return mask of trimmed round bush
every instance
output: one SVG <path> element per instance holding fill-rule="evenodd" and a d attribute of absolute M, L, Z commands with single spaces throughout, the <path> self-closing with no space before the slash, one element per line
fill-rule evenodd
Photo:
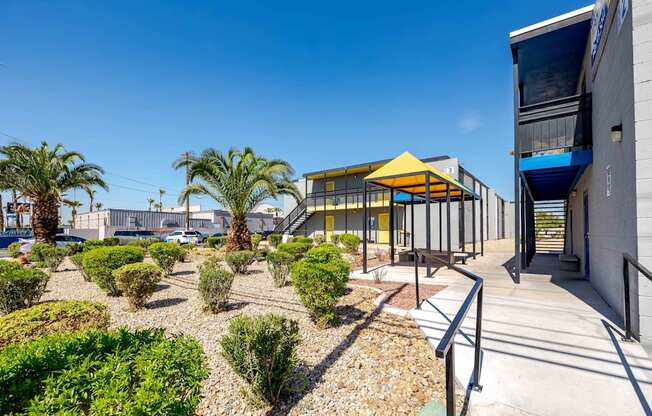
<path fill-rule="evenodd" d="M 155 237 L 151 237 L 146 239 L 135 240 L 128 242 L 127 245 L 139 247 L 147 251 L 150 245 L 160 242 L 161 241 L 157 238 Z"/>
<path fill-rule="evenodd" d="M 227 253 L 225 257 L 225 261 L 231 270 L 236 274 L 246 274 L 248 266 L 252 264 L 255 258 L 255 254 L 253 251 L 245 250 L 235 251 Z"/>
<path fill-rule="evenodd" d="M 10 257 L 14 258 L 18 257 L 21 253 L 20 252 L 21 243 L 19 242 L 13 242 L 7 247 L 8 253 Z"/>
<path fill-rule="evenodd" d="M 0 348 L 13 344 L 46 335 L 68 332 L 86 329 L 107 329 L 110 320 L 106 305 L 87 301 L 69 300 L 41 303 L 26 309 L 18 310 L 4 316 L 0 317 Z"/>
<path fill-rule="evenodd" d="M 277 287 L 282 287 L 286 285 L 290 272 L 291 266 L 295 259 L 293 255 L 279 250 L 268 253 L 267 260 L 268 268 L 273 278 L 274 284 Z"/>
<path fill-rule="evenodd" d="M 227 241 L 227 237 L 225 236 L 216 236 L 214 237 L 208 237 L 207 239 L 207 243 L 208 247 L 213 248 L 219 248 L 225 245 Z"/>
<path fill-rule="evenodd" d="M 110 296 L 119 296 L 120 292 L 113 275 L 113 271 L 127 264 L 138 263 L 142 262 L 144 258 L 144 254 L 143 250 L 137 247 L 129 246 L 113 246 L 109 247 L 100 247 L 84 253 L 82 264 L 84 271 L 92 281 L 93 281 Z"/>
<path fill-rule="evenodd" d="M 160 282 L 163 272 L 160 267 L 151 264 L 141 263 L 133 263 L 121 267 L 113 272 L 117 287 L 128 300 L 130 307 L 135 310 L 143 307 L 148 299 L 152 296 L 156 289 L 158 282 Z"/>
<path fill-rule="evenodd" d="M 38 301 L 44 292 L 49 279 L 49 275 L 38 269 L 23 268 L 17 265 L 19 267 L 10 266 L 0 267 L 0 312 L 8 313 L 31 306 Z"/>
<path fill-rule="evenodd" d="M 16 261 L 0 260 L 0 275 L 1 275 L 6 272 L 17 270 L 21 269 L 23 267 Z"/>
<path fill-rule="evenodd" d="M 340 234 L 332 234 L 331 237 L 331 243 L 337 246 L 340 242 Z"/>
<path fill-rule="evenodd" d="M 225 309 L 228 303 L 228 298 L 234 278 L 234 274 L 224 269 L 221 265 L 218 259 L 212 258 L 202 264 L 199 269 L 200 278 L 198 287 L 207 309 L 214 313 L 218 312 Z"/>
<path fill-rule="evenodd" d="M 325 241 L 325 236 L 322 234 L 316 234 L 314 237 L 314 242 L 316 245 L 320 245 L 324 243 L 326 240 Z"/>
<path fill-rule="evenodd" d="M 163 270 L 166 275 L 172 273 L 174 266 L 176 262 L 182 262 L 185 256 L 185 251 L 179 244 L 171 242 L 170 243 L 160 242 L 150 245 L 148 250 L 149 254 L 158 266 Z"/>
<path fill-rule="evenodd" d="M 312 238 L 301 236 L 296 236 L 292 238 L 292 242 L 301 243 L 311 246 L 313 245 L 314 241 Z"/>
<path fill-rule="evenodd" d="M 98 248 L 107 246 L 104 240 L 85 240 L 83 246 L 83 251 L 89 251 Z"/>
<path fill-rule="evenodd" d="M 115 331 L 92 330 L 46 336 L 22 343 L 8 346 L 0 350 L 0 407 L 0 414 L 65 415 L 194 415 L 200 399 L 201 384 L 208 374 L 205 368 L 202 349 L 198 342 L 186 336 L 167 337 L 162 329 L 154 329 L 130 331 L 123 328 Z"/>
<path fill-rule="evenodd" d="M 269 242 L 273 247 L 277 247 L 278 245 L 282 243 L 282 235 L 280 234 L 270 234 L 267 238 Z"/>
<path fill-rule="evenodd" d="M 116 237 L 105 237 L 103 240 L 105 246 L 115 246 L 119 245 L 120 240 Z"/>
<path fill-rule="evenodd" d="M 299 242 L 289 242 L 287 243 L 283 243 L 278 245 L 278 250 L 285 252 L 292 255 L 296 260 L 300 260 L 311 247 L 312 243 L 309 245 L 305 243 Z"/>
<path fill-rule="evenodd" d="M 358 236 L 351 234 L 342 234 L 339 238 L 339 240 L 345 248 L 348 253 L 357 253 L 358 251 L 361 240 Z"/>
<path fill-rule="evenodd" d="M 252 249 L 253 250 L 255 251 L 258 247 L 263 238 L 261 234 L 256 233 L 251 235 L 251 239 Z"/>
<path fill-rule="evenodd" d="M 350 266 L 341 256 L 337 248 L 331 245 L 324 245 L 313 249 L 306 254 L 306 258 L 296 263 L 292 268 L 291 276 L 292 284 L 296 291 L 299 298 L 319 327 L 325 327 L 335 324 L 337 320 L 334 307 L 339 299 L 344 295 L 350 271 Z"/>
<path fill-rule="evenodd" d="M 249 385 L 253 394 L 257 397 L 271 403 L 275 403 L 286 391 L 289 380 L 298 363 L 296 350 L 300 342 L 299 328 L 297 322 L 278 315 L 267 314 L 262 316 L 252 317 L 242 315 L 235 318 L 230 321 L 228 332 L 221 340 L 222 354 L 233 370 L 241 376 Z"/>
<path fill-rule="evenodd" d="M 85 254 L 84 252 L 80 252 L 70 256 L 70 259 L 74 265 L 75 265 L 82 275 L 83 279 L 86 281 L 91 281 L 91 279 L 85 271 L 83 267 L 83 259 Z"/>
<path fill-rule="evenodd" d="M 44 260 L 42 254 L 43 250 L 46 250 L 52 246 L 46 243 L 36 242 L 30 247 L 29 254 L 29 261 L 35 263 L 39 263 Z"/>
<path fill-rule="evenodd" d="M 56 272 L 56 271 L 66 257 L 66 249 L 61 247 L 49 246 L 41 250 L 42 265 L 46 267 L 52 272 Z"/>

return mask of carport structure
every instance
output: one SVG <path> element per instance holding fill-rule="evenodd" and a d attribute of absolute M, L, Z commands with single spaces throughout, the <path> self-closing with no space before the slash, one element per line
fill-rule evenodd
<path fill-rule="evenodd" d="M 423 253 L 427 269 L 427 276 L 431 276 L 431 256 L 437 256 L 449 264 L 455 263 L 455 259 L 464 260 L 468 257 L 476 257 L 476 200 L 481 199 L 478 195 L 459 181 L 430 165 L 423 162 L 407 151 L 400 155 L 377 170 L 364 178 L 363 195 L 363 236 L 363 273 L 367 273 L 368 269 L 367 235 L 368 223 L 367 201 L 368 189 L 370 185 L 390 189 L 390 197 L 389 210 L 390 215 L 389 226 L 390 264 L 394 267 L 395 259 L 395 240 L 394 236 L 395 220 L 394 208 L 396 204 L 410 205 L 411 213 L 411 240 L 409 256 L 417 257 Z M 471 253 L 466 252 L 463 243 L 461 252 L 452 250 L 451 237 L 451 202 L 459 202 L 464 210 L 464 201 L 472 201 L 472 238 L 473 248 Z M 446 251 L 442 251 L 442 245 L 435 253 L 431 247 L 431 206 L 433 202 L 439 204 L 440 212 L 444 203 L 446 207 Z M 425 204 L 426 248 L 415 249 L 414 208 L 418 204 Z M 439 226 L 440 242 L 442 239 L 442 227 Z M 484 237 L 482 231 L 480 241 L 482 248 Z M 482 222 L 482 204 L 480 204 L 480 218 Z"/>

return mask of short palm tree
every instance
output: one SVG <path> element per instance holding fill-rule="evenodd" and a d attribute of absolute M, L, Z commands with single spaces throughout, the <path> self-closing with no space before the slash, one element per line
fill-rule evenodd
<path fill-rule="evenodd" d="M 73 189 L 80 189 L 87 190 L 94 186 L 109 190 L 102 177 L 103 170 L 95 164 L 86 163 L 84 156 L 78 152 L 68 151 L 60 144 L 51 147 L 44 141 L 38 146 L 33 148 L 26 145 L 15 143 L 0 147 L 0 170 L 8 169 L 21 174 L 12 176 L 12 188 L 16 189 L 23 197 L 27 197 L 33 203 L 31 220 L 33 233 L 37 241 L 43 241 L 54 245 L 59 221 L 58 209 L 63 201 L 63 195 Z"/>
<path fill-rule="evenodd" d="M 154 203 L 153 206 L 154 209 L 159 212 L 162 210 L 162 204 L 160 203 Z"/>
<path fill-rule="evenodd" d="M 228 233 L 227 250 L 240 250 L 251 249 L 251 238 L 247 226 L 246 215 L 267 198 L 275 198 L 280 195 L 291 195 L 298 201 L 301 195 L 290 178 L 294 171 L 286 161 L 275 159 L 269 159 L 256 155 L 252 149 L 247 147 L 242 150 L 232 149 L 225 154 L 214 149 L 207 149 L 198 157 L 178 159 L 173 165 L 175 169 L 189 167 L 189 178 L 191 183 L 184 189 L 179 198 L 179 202 L 183 203 L 191 195 L 206 195 L 231 212 L 232 220 Z"/>
<path fill-rule="evenodd" d="M 94 205 L 96 210 L 99 211 L 100 211 L 103 206 L 104 205 L 100 202 L 96 202 Z"/>
<path fill-rule="evenodd" d="M 166 192 L 163 188 L 159 189 L 159 204 L 161 211 L 163 206 L 162 200 L 163 196 Z"/>
<path fill-rule="evenodd" d="M 149 197 L 148 196 L 147 200 L 149 207 L 149 211 L 153 210 L 152 209 L 152 207 L 155 202 L 155 200 L 153 198 Z"/>
<path fill-rule="evenodd" d="M 71 210 L 71 224 L 73 229 L 74 229 L 76 225 L 76 221 L 77 209 L 83 205 L 80 201 L 74 200 L 63 200 L 64 205 L 68 206 Z"/>

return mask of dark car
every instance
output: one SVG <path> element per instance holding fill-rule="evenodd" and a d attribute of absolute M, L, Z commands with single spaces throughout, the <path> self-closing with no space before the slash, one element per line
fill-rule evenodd
<path fill-rule="evenodd" d="M 120 244 L 125 244 L 131 241 L 142 240 L 153 238 L 161 239 L 155 234 L 151 231 L 143 230 L 118 230 L 114 232 L 113 236 L 119 239 Z"/>

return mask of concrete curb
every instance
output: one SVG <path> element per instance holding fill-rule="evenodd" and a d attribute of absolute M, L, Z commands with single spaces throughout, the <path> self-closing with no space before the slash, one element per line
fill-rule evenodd
<path fill-rule="evenodd" d="M 348 282 L 347 286 L 351 287 L 358 288 L 368 289 L 380 294 L 373 302 L 377 306 L 381 308 L 381 311 L 405 318 L 410 317 L 410 311 L 385 304 L 386 294 L 380 289 L 368 286 L 352 284 Z"/>

